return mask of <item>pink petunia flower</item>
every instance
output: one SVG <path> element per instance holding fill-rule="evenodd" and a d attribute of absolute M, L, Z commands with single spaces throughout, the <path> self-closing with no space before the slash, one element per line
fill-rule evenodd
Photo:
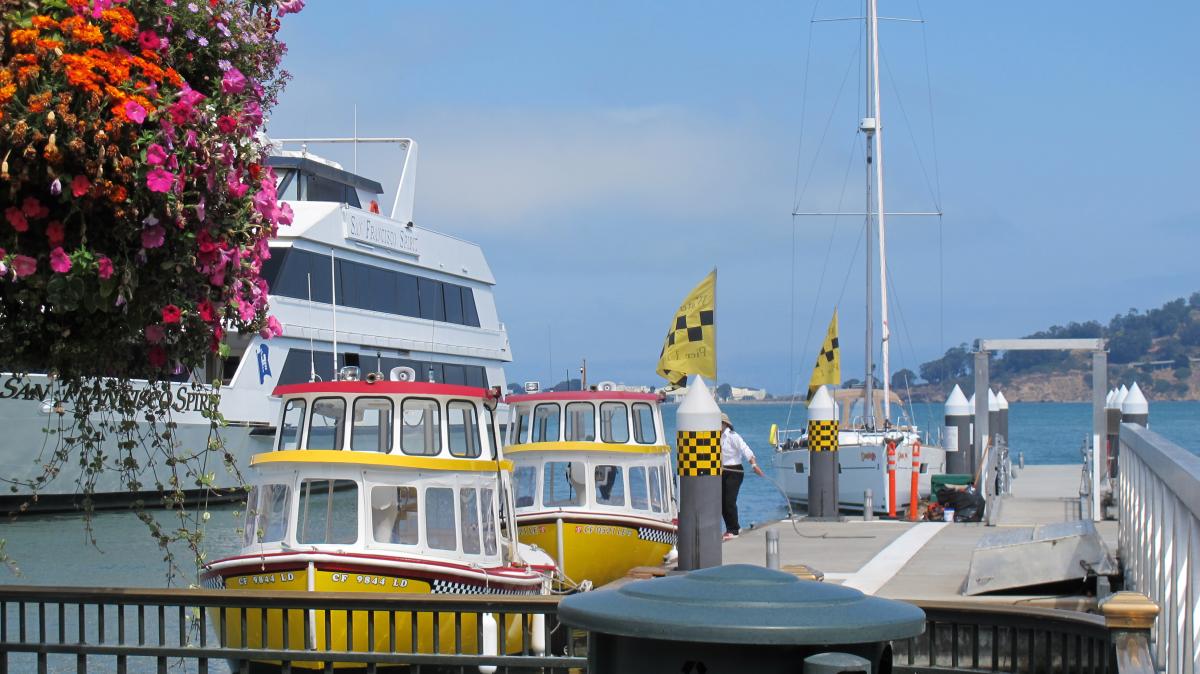
<path fill-rule="evenodd" d="M 35 273 L 37 269 L 37 259 L 23 255 L 15 255 L 12 261 L 12 267 L 18 278 L 22 278 L 27 277 Z"/>
<path fill-rule="evenodd" d="M 143 229 L 141 233 L 141 242 L 144 249 L 153 249 L 163 246 L 165 239 L 165 230 L 162 226 L 154 225 Z"/>
<path fill-rule="evenodd" d="M 146 109 L 140 104 L 133 100 L 127 100 L 123 107 L 126 117 L 137 124 L 141 124 L 145 121 L 147 114 Z"/>
<path fill-rule="evenodd" d="M 111 259 L 106 256 L 101 256 L 97 262 L 97 269 L 99 278 L 103 280 L 109 279 L 114 274 L 114 267 Z"/>
<path fill-rule="evenodd" d="M 148 173 L 146 183 L 149 190 L 153 192 L 166 193 L 170 191 L 174 183 L 175 175 L 160 168 L 155 168 Z"/>
<path fill-rule="evenodd" d="M 146 341 L 151 344 L 158 344 L 165 340 L 165 329 L 162 325 L 156 324 L 146 325 L 144 332 Z"/>
<path fill-rule="evenodd" d="M 12 206 L 5 209 L 5 216 L 11 226 L 18 232 L 24 232 L 28 231 L 29 226 L 25 215 L 20 208 Z"/>
<path fill-rule="evenodd" d="M 210 323 L 214 321 L 216 317 L 216 311 L 215 307 L 211 301 L 206 299 L 197 304 L 197 313 L 203 321 Z"/>
<path fill-rule="evenodd" d="M 231 67 L 226 71 L 222 78 L 221 88 L 224 93 L 231 94 L 241 93 L 245 88 L 247 82 L 246 78 L 237 68 Z"/>
<path fill-rule="evenodd" d="M 72 193 L 74 197 L 78 198 L 83 196 L 87 193 L 91 186 L 89 179 L 86 176 L 78 175 L 73 178 L 71 185 Z"/>
<path fill-rule="evenodd" d="M 147 148 L 147 155 L 146 162 L 151 165 L 157 166 L 163 164 L 167 159 L 167 155 L 165 150 L 161 145 L 154 143 Z"/>
<path fill-rule="evenodd" d="M 50 266 L 53 271 L 60 274 L 64 274 L 70 271 L 72 263 L 69 257 L 61 247 L 55 247 L 50 254 Z"/>
<path fill-rule="evenodd" d="M 144 49 L 149 50 L 158 50 L 161 45 L 161 40 L 157 34 L 151 30 L 144 30 L 138 34 L 139 45 Z"/>
<path fill-rule="evenodd" d="M 281 17 L 293 13 L 297 13 L 303 9 L 305 5 L 305 0 L 282 0 L 278 5 L 278 15 Z"/>
<path fill-rule="evenodd" d="M 290 225 L 293 221 L 294 214 L 290 204 L 284 202 L 279 203 L 278 213 L 276 218 L 278 225 Z"/>

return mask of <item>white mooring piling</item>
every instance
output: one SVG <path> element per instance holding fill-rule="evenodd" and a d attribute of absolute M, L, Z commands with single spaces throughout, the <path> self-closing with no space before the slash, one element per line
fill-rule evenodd
<path fill-rule="evenodd" d="M 971 417 L 971 407 L 960 387 L 956 384 L 945 402 L 944 411 L 945 428 L 943 435 L 943 448 L 946 452 L 946 469 L 948 473 L 957 474 L 970 473 Z"/>
<path fill-rule="evenodd" d="M 721 412 L 710 391 L 700 376 L 695 376 L 677 412 L 677 443 L 678 457 L 677 468 L 680 486 L 680 501 L 678 535 L 678 569 L 688 571 L 722 565 L 721 540 Z"/>

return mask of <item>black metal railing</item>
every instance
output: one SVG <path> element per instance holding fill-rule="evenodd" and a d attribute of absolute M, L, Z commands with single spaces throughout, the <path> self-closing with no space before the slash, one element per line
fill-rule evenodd
<path fill-rule="evenodd" d="M 524 596 L 274 592 L 245 591 L 55 588 L 0 585 L 0 674 L 32 672 L 208 672 L 249 671 L 261 662 L 285 671 L 333 671 L 351 664 L 368 673 L 389 665 L 408 665 L 411 672 L 478 672 L 480 667 L 494 667 L 496 672 L 587 673 L 587 635 L 558 623 L 558 597 Z M 923 635 L 893 642 L 893 668 L 897 674 L 939 674 L 953 672 L 1032 674 L 1153 674 L 1148 647 L 1149 623 L 1136 631 L 1123 627 L 1110 616 L 1024 606 L 915 601 L 928 616 Z M 492 653 L 483 647 L 487 629 L 497 630 Z"/>
<path fill-rule="evenodd" d="M 408 665 L 412 672 L 434 671 L 477 672 L 482 665 L 500 672 L 567 672 L 569 668 L 586 667 L 586 643 L 570 638 L 557 619 L 557 597 L 530 596 L 271 592 L 246 591 L 61 588 L 0 586 L 0 674 L 55 671 L 100 672 L 217 672 L 226 670 L 248 672 L 258 663 L 274 664 L 282 671 L 331 671 L 353 662 L 370 673 L 382 666 Z"/>

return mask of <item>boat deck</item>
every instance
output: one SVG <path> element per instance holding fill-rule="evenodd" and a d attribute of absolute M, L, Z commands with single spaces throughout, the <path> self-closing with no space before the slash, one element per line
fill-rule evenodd
<path fill-rule="evenodd" d="M 723 544 L 723 562 L 765 565 L 765 530 L 779 530 L 781 567 L 785 570 L 800 565 L 823 572 L 826 582 L 845 584 L 875 595 L 898 599 L 923 600 L 965 600 L 991 603 L 1086 609 L 1095 603 L 1091 597 L 1009 593 L 970 597 L 960 594 L 968 573 L 972 552 L 981 538 L 1005 529 L 1077 520 L 1080 515 L 1078 491 L 1082 465 L 1027 466 L 1013 482 L 1012 493 L 1002 501 L 995 528 L 979 523 L 905 522 L 884 520 L 862 521 L 861 516 L 849 516 L 842 522 L 820 522 L 803 520 L 775 522 L 742 532 L 741 536 Z M 1116 551 L 1117 521 L 1104 521 L 1095 523 L 1096 529 L 1112 553 Z"/>

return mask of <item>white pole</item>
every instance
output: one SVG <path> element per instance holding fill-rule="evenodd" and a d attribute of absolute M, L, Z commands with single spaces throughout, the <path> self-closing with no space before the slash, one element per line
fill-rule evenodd
<path fill-rule="evenodd" d="M 333 379 L 335 382 L 338 378 L 338 367 L 337 358 L 338 352 L 337 329 L 336 294 L 336 277 L 335 254 L 333 250 L 330 251 L 331 269 L 331 296 L 332 318 L 332 327 L 333 335 L 332 339 L 333 349 Z"/>
<path fill-rule="evenodd" d="M 876 211 L 878 219 L 878 248 L 880 275 L 882 384 L 883 390 L 883 412 L 885 425 L 890 419 L 890 381 L 888 304 L 883 171 L 883 149 L 879 78 L 879 46 L 877 0 L 868 0 L 871 37 L 872 81 L 872 94 L 875 123 L 876 146 L 875 150 L 876 198 Z"/>

